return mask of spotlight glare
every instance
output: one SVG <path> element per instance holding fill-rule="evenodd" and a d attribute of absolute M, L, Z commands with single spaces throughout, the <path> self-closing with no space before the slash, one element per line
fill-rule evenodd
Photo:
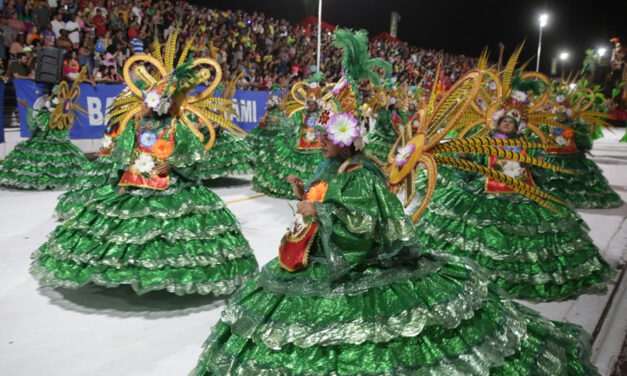
<path fill-rule="evenodd" d="M 548 14 L 544 13 L 539 16 L 539 23 L 541 28 L 546 26 L 548 22 L 548 18 L 549 18 Z"/>

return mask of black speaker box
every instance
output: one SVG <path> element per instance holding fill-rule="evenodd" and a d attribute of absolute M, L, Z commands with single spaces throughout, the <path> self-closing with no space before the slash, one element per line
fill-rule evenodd
<path fill-rule="evenodd" d="M 41 46 L 37 53 L 35 72 L 35 81 L 53 84 L 59 83 L 62 79 L 62 70 L 64 54 L 64 50 L 59 48 L 49 47 L 45 47 Z"/>

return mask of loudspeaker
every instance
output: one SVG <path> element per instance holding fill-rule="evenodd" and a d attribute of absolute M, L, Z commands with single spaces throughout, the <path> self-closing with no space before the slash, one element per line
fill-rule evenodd
<path fill-rule="evenodd" d="M 35 81 L 53 84 L 59 83 L 62 79 L 62 68 L 63 64 L 64 50 L 59 48 L 47 47 L 43 47 L 43 46 L 38 48 L 35 71 Z"/>

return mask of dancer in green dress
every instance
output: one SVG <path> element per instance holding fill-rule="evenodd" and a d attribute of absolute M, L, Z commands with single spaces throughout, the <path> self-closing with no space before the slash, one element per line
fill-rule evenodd
<path fill-rule="evenodd" d="M 356 108 L 343 103 L 330 113 L 320 134 L 325 159 L 305 190 L 294 180 L 294 190 L 303 194 L 294 226 L 281 242 L 278 259 L 273 260 L 233 296 L 205 344 L 201 357 L 191 375 L 273 375 L 447 375 L 594 375 L 598 372 L 589 362 L 584 332 L 576 326 L 552 322 L 502 296 L 498 288 L 487 281 L 477 267 L 458 257 L 422 250 L 416 241 L 411 219 L 404 215 L 401 203 L 387 188 L 384 174 L 375 163 L 361 153 L 363 141 Z M 355 97 L 356 85 L 363 78 L 364 70 L 345 67 L 351 89 L 340 88 L 333 98 Z M 365 43 L 365 32 L 353 35 L 340 30 L 335 32 L 336 43 Z"/>
<path fill-rule="evenodd" d="M 268 148 L 280 134 L 281 129 L 280 124 L 280 120 L 283 115 L 281 107 L 281 99 L 276 92 L 272 91 L 266 104 L 267 112 L 256 127 L 252 129 L 246 139 L 256 154 Z"/>
<path fill-rule="evenodd" d="M 314 127 L 321 112 L 321 100 L 325 94 L 320 86 L 321 74 L 310 79 L 296 84 L 291 91 L 291 102 L 286 105 L 287 117 L 283 117 L 279 120 L 282 130 L 280 134 L 275 137 L 272 144 L 264 150 L 261 150 L 255 166 L 254 178 L 252 182 L 254 190 L 279 198 L 295 198 L 290 186 L 286 179 L 290 174 L 307 181 L 323 158 L 320 149 L 320 143 L 314 131 Z"/>
<path fill-rule="evenodd" d="M 537 189 L 530 171 L 528 157 L 517 160 L 508 156 L 512 151 L 533 155 L 533 148 L 544 147 L 540 144 L 529 144 L 520 132 L 521 124 L 526 124 L 526 131 L 537 130 L 539 135 L 546 138 L 537 125 L 549 123 L 561 125 L 552 120 L 553 113 L 541 111 L 544 96 L 536 96 L 522 88 L 536 86 L 543 82 L 536 72 L 533 79 L 527 79 L 524 73 L 516 86 L 509 84 L 509 77 L 502 78 L 508 85 L 496 82 L 500 96 L 497 101 L 488 105 L 484 115 L 484 123 L 490 131 L 489 136 L 506 144 L 498 150 L 492 150 L 497 154 L 479 158 L 480 169 L 460 173 L 449 169 L 442 171 L 443 182 L 436 189 L 425 213 L 417 224 L 419 240 L 429 249 L 440 250 L 472 259 L 485 268 L 490 279 L 517 298 L 540 301 L 560 300 L 574 298 L 581 294 L 603 292 L 612 272 L 588 234 L 588 229 L 579 215 L 556 198 L 561 205 L 557 207 L 548 206 L 537 198 L 553 197 Z M 485 177 L 476 173 L 481 171 L 504 174 L 520 183 L 520 190 L 515 190 L 489 176 Z M 552 164 L 554 169 L 563 173 L 568 172 Z"/>
<path fill-rule="evenodd" d="M 6 157 L 0 166 L 0 185 L 11 188 L 40 190 L 51 189 L 67 189 L 72 188 L 78 183 L 82 176 L 82 169 L 88 162 L 82 151 L 69 140 L 69 131 L 74 124 L 75 110 L 86 111 L 74 102 L 80 93 L 79 85 L 83 71 L 70 88 L 65 80 L 54 88 L 51 96 L 41 96 L 31 109 L 22 101 L 23 106 L 27 107 L 27 124 L 31 133 L 31 138 L 18 144 Z"/>
<path fill-rule="evenodd" d="M 556 145 L 547 150 L 546 161 L 571 171 L 574 174 L 567 174 L 551 171 L 533 170 L 534 177 L 539 187 L 565 201 L 575 208 L 610 208 L 622 206 L 623 202 L 619 195 L 612 189 L 600 168 L 587 155 L 592 148 L 592 137 L 595 129 L 612 126 L 604 121 L 609 116 L 598 107 L 603 105 L 604 100 L 603 95 L 587 88 L 569 89 L 567 85 L 565 88 L 558 88 L 554 95 L 552 107 L 560 117 L 561 122 L 572 129 L 566 130 L 555 127 L 550 127 L 550 132 Z"/>
<path fill-rule="evenodd" d="M 368 133 L 367 137 L 368 143 L 364 152 L 369 156 L 377 158 L 381 162 L 385 163 L 390 152 L 393 148 L 395 142 L 399 136 L 400 128 L 407 123 L 408 119 L 406 113 L 400 107 L 399 96 L 402 96 L 401 90 L 396 88 L 394 83 L 387 81 L 385 93 L 386 103 L 377 113 L 374 128 Z"/>
<path fill-rule="evenodd" d="M 230 294 L 256 270 L 257 263 L 235 217 L 217 195 L 199 183 L 196 168 L 209 157 L 201 134 L 189 118 L 190 113 L 196 114 L 209 129 L 208 148 L 216 141 L 211 121 L 217 121 L 200 99 L 210 95 L 220 74 L 219 65 L 211 59 L 196 59 L 193 64 L 184 62 L 157 82 L 141 64 L 136 64 L 135 73 L 147 81 L 149 89 L 143 92 L 128 79 L 127 83 L 133 94 L 130 106 L 121 113 L 120 132 L 110 156 L 118 173 L 116 180 L 97 189 L 86 203 L 51 234 L 48 241 L 33 255 L 32 274 L 42 281 L 56 287 L 76 288 L 89 283 L 110 287 L 128 284 L 139 294 L 155 290 L 165 290 L 177 294 Z M 160 71 L 167 71 L 160 61 L 136 54 L 128 60 L 124 68 L 125 78 L 136 63 L 150 64 Z M 217 71 L 207 90 L 192 97 L 186 95 L 197 85 L 212 78 L 209 68 Z"/>

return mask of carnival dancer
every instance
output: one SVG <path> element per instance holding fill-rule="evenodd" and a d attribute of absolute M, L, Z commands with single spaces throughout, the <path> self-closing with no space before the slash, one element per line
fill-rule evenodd
<path fill-rule="evenodd" d="M 19 101 L 27 110 L 27 124 L 31 135 L 29 139 L 18 144 L 6 157 L 0 166 L 0 185 L 11 188 L 40 190 L 51 189 L 66 189 L 74 187 L 82 176 L 81 168 L 89 162 L 81 150 L 69 140 L 69 132 L 73 125 L 76 117 L 76 111 L 87 112 L 75 102 L 80 94 L 79 84 L 84 76 L 84 69 L 70 87 L 65 80 L 54 87 L 50 96 L 45 95 L 37 99 L 32 108 L 28 107 L 25 102 Z"/>
<path fill-rule="evenodd" d="M 321 106 L 323 97 L 328 94 L 328 87 L 321 87 L 322 74 L 317 74 L 310 79 L 298 83 L 291 89 L 290 98 L 286 104 L 286 116 L 279 120 L 282 130 L 274 140 L 271 146 L 261 151 L 256 164 L 252 183 L 255 190 L 278 198 L 295 198 L 290 185 L 286 180 L 288 176 L 293 175 L 303 180 L 309 179 L 323 158 L 320 149 L 320 143 L 314 131 L 314 127 L 322 110 Z"/>
<path fill-rule="evenodd" d="M 250 131 L 246 139 L 256 156 L 261 151 L 267 149 L 279 135 L 281 130 L 280 120 L 283 115 L 282 106 L 282 99 L 279 97 L 278 88 L 273 88 L 266 104 L 266 112 L 257 126 Z"/>
<path fill-rule="evenodd" d="M 167 47 L 164 62 L 147 55 L 133 55 L 124 65 L 124 78 L 133 95 L 123 101 L 128 105 L 111 116 L 121 116 L 118 137 L 110 156 L 119 173 L 116 181 L 99 188 L 86 203 L 51 234 L 48 241 L 33 254 L 32 274 L 41 281 L 56 287 L 77 288 L 88 283 L 111 287 L 128 284 L 139 294 L 155 290 L 164 290 L 177 294 L 230 294 L 256 270 L 257 263 L 235 217 L 217 195 L 199 183 L 195 168 L 209 156 L 207 150 L 216 142 L 212 122 L 227 126 L 231 123 L 210 111 L 214 103 L 206 101 L 221 80 L 221 67 L 216 61 L 206 58 L 185 61 L 185 50 L 176 67 L 172 71 L 176 43 Z M 209 138 L 205 147 L 202 135 L 190 118 L 193 113 L 208 130 Z M 130 79 L 131 68 L 146 84 L 148 90 L 141 90 Z M 208 81 L 208 88 L 194 96 L 190 95 L 194 87 Z M 145 66 L 150 66 L 162 77 L 157 81 Z"/>
<path fill-rule="evenodd" d="M 452 175 L 450 169 L 441 175 L 443 181 L 435 191 L 426 211 L 417 224 L 418 239 L 429 249 L 440 250 L 472 259 L 485 268 L 492 281 L 514 296 L 522 299 L 545 301 L 569 299 L 585 293 L 604 292 L 612 271 L 589 236 L 587 227 L 581 218 L 562 201 L 538 189 L 530 172 L 530 157 L 526 154 L 550 144 L 550 139 L 539 130 L 539 123 L 565 127 L 551 119 L 555 114 L 541 111 L 546 95 L 533 96 L 533 89 L 542 83 L 542 77 L 537 73 L 524 73 L 511 84 L 516 55 L 521 53 L 518 49 L 501 76 L 496 71 L 486 76 L 490 94 L 486 92 L 474 99 L 470 108 L 481 115 L 477 120 L 482 122 L 482 128 L 475 135 L 484 134 L 486 130 L 492 139 L 504 141 L 504 148 L 489 148 L 495 154 L 476 160 L 482 166 Z M 544 144 L 529 144 L 520 132 L 523 122 L 527 131 L 535 130 Z M 518 182 L 520 189 L 514 189 L 492 178 L 498 173 Z M 477 123 L 467 112 L 458 123 L 469 124 L 459 132 L 462 136 Z M 495 95 L 495 102 L 476 107 L 476 98 L 488 98 Z M 559 206 L 548 206 L 540 197 L 553 197 Z M 523 153 L 524 158 L 513 159 L 511 152 Z M 565 169 L 552 165 L 552 169 L 565 173 Z M 481 176 L 478 172 L 484 172 L 488 177 Z"/>
<path fill-rule="evenodd" d="M 233 296 L 205 344 L 202 355 L 191 375 L 415 375 L 593 375 L 598 373 L 589 362 L 585 344 L 579 340 L 586 336 L 579 327 L 549 321 L 501 296 L 498 288 L 487 281 L 475 265 L 455 256 L 423 251 L 417 243 L 411 219 L 404 215 L 401 203 L 387 188 L 385 175 L 378 165 L 362 154 L 364 142 L 357 109 L 343 99 L 356 100 L 356 83 L 369 76 L 365 32 L 352 33 L 338 29 L 334 35 L 336 45 L 345 46 L 345 78 L 341 80 L 334 95 L 333 109 L 320 117 L 320 138 L 325 159 L 303 193 L 294 226 L 281 242 L 278 258 L 269 263 Z M 422 157 L 418 148 L 415 157 Z"/>
<path fill-rule="evenodd" d="M 381 162 L 385 163 L 388 155 L 392 149 L 398 137 L 401 127 L 407 123 L 407 115 L 401 108 L 399 100 L 404 96 L 403 91 L 396 86 L 395 82 L 388 80 L 385 84 L 385 103 L 382 107 L 376 114 L 376 121 L 373 129 L 367 134 L 368 144 L 365 151 L 367 155 L 377 158 Z"/>
<path fill-rule="evenodd" d="M 593 147 L 592 136 L 596 130 L 612 126 L 605 121 L 609 116 L 600 109 L 604 101 L 603 95 L 588 88 L 580 87 L 571 90 L 568 81 L 564 85 L 559 86 L 553 94 L 553 102 L 551 106 L 562 122 L 570 128 L 566 130 L 556 127 L 550 127 L 550 132 L 555 145 L 547 150 L 546 161 L 573 172 L 569 174 L 533 169 L 532 172 L 538 185 L 541 189 L 558 197 L 576 208 L 610 208 L 622 206 L 623 202 L 618 194 L 612 189 L 600 168 L 587 155 Z"/>

